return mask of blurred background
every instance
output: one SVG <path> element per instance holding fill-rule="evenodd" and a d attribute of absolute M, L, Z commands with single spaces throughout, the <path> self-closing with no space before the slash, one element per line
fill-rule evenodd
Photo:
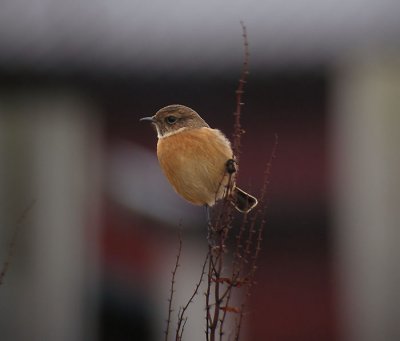
<path fill-rule="evenodd" d="M 19 225 L 19 234 L 11 265 L 0 289 L 0 327 L 2 340 L 94 340 L 161 340 L 165 326 L 171 272 L 178 246 L 178 225 L 183 227 L 183 263 L 178 276 L 177 307 L 184 302 L 194 288 L 207 247 L 203 209 L 190 206 L 174 193 L 160 171 L 156 157 L 156 135 L 151 127 L 137 121 L 140 117 L 153 115 L 160 107 L 179 102 L 195 109 L 211 125 L 231 136 L 237 83 L 242 65 L 242 38 L 240 19 L 247 25 L 250 47 L 250 74 L 242 120 L 245 131 L 239 185 L 257 195 L 262 181 L 262 174 L 273 147 L 275 133 L 279 136 L 277 156 L 273 163 L 265 237 L 255 289 L 251 298 L 243 340 L 400 340 L 399 202 L 400 145 L 400 2 L 393 0 L 350 0 L 345 2 L 308 0 L 293 2 L 269 1 L 114 1 L 2 0 L 0 8 L 0 264 L 6 257 L 12 235 L 25 208 L 34 200 L 34 205 Z M 184 332 L 188 340 L 204 340 L 204 313 L 199 295 Z"/>

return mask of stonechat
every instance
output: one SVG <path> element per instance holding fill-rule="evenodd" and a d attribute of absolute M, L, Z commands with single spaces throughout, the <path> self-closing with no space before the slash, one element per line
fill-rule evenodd
<path fill-rule="evenodd" d="M 176 192 L 192 204 L 210 207 L 229 193 L 232 199 L 232 203 L 238 211 L 247 213 L 257 205 L 257 199 L 242 190 L 235 185 L 235 162 L 230 142 L 220 130 L 210 128 L 197 112 L 190 108 L 182 105 L 170 105 L 160 109 L 153 117 L 143 117 L 140 121 L 149 121 L 155 126 L 158 138 L 157 149 L 157 155 L 162 170 Z"/>

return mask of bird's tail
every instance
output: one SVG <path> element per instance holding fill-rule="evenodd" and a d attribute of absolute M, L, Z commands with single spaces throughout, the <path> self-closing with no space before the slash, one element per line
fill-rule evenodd
<path fill-rule="evenodd" d="M 239 211 L 243 213 L 247 213 L 253 209 L 258 203 L 257 199 L 244 191 L 237 187 L 235 187 L 232 194 L 233 194 L 233 200 L 232 202 L 236 209 Z"/>

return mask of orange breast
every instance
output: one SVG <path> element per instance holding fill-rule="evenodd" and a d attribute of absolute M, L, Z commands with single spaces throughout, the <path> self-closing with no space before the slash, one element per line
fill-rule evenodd
<path fill-rule="evenodd" d="M 158 139 L 157 152 L 158 158 L 162 169 L 174 189 L 178 193 L 191 203 L 198 205 L 202 205 L 207 204 L 211 206 L 214 204 L 216 199 L 220 199 L 224 195 L 225 186 L 228 180 L 225 170 L 225 164 L 227 160 L 233 158 L 231 146 L 229 142 L 219 130 L 204 127 L 202 128 L 184 130 L 175 134 L 162 138 Z"/>

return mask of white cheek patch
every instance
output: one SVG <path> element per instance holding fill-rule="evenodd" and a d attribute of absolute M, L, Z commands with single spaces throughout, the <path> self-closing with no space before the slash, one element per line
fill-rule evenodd
<path fill-rule="evenodd" d="M 159 139 L 165 138 L 169 136 L 174 135 L 178 133 L 187 129 L 187 127 L 182 127 L 176 130 L 171 131 L 163 134 L 162 136 L 161 133 L 158 127 L 157 128 L 157 135 Z"/>
<path fill-rule="evenodd" d="M 162 137 L 161 132 L 157 124 L 155 124 L 155 125 L 157 132 L 157 137 L 160 138 Z"/>

